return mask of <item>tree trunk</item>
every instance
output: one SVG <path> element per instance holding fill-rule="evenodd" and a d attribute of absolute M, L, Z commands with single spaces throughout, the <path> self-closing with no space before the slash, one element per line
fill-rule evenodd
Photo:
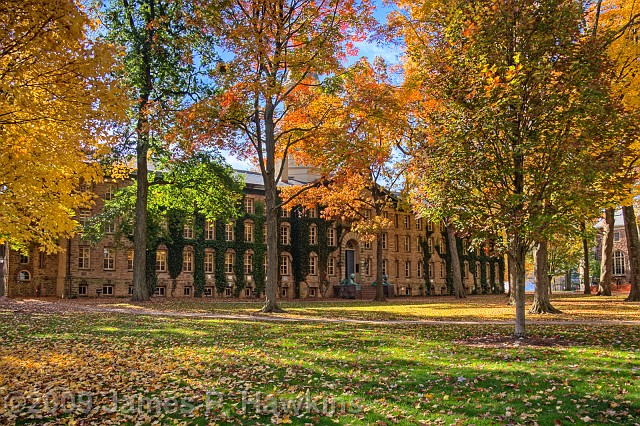
<path fill-rule="evenodd" d="M 136 161 L 137 165 L 136 182 L 137 186 L 136 195 L 134 233 L 133 293 L 131 300 L 136 301 L 147 301 L 150 297 L 149 286 L 146 279 L 146 266 L 148 203 L 148 168 L 147 159 L 149 148 L 150 129 L 147 114 L 148 104 L 153 87 L 150 51 L 155 31 L 147 25 L 144 30 L 145 38 L 141 50 L 142 56 L 141 73 L 144 79 L 144 85 L 141 89 L 138 104 L 136 131 Z M 146 25 L 155 20 L 155 3 L 150 0 Z M 130 29 L 135 32 L 135 28 Z"/>
<path fill-rule="evenodd" d="M 447 238 L 451 259 L 451 268 L 453 279 L 453 284 L 454 296 L 459 299 L 466 298 L 465 290 L 463 285 L 462 278 L 461 269 L 455 234 L 453 227 L 447 220 L 446 224 Z"/>
<path fill-rule="evenodd" d="M 514 269 L 513 265 L 513 261 L 510 256 L 507 256 L 508 279 L 509 281 L 508 301 L 507 304 L 511 306 L 515 306 L 515 293 L 514 288 L 516 281 Z"/>
<path fill-rule="evenodd" d="M 525 264 L 526 246 L 517 232 L 511 241 L 509 249 L 509 256 L 512 261 L 513 265 L 514 288 L 513 289 L 516 312 L 514 336 L 517 338 L 522 338 L 526 337 L 525 324 Z"/>
<path fill-rule="evenodd" d="M 277 220 L 278 215 L 277 202 L 277 177 L 275 155 L 275 139 L 274 134 L 275 130 L 273 113 L 274 109 L 271 99 L 267 99 L 265 108 L 264 125 L 265 134 L 264 135 L 266 151 L 266 166 L 263 172 L 263 177 L 265 188 L 265 201 L 267 236 L 267 279 L 265 287 L 265 303 L 261 311 L 265 313 L 278 312 L 284 312 L 277 304 L 277 286 L 279 262 L 278 249 L 278 234 L 279 232 Z M 259 113 L 255 115 L 259 118 Z M 283 161 L 288 161 L 284 157 Z"/>
<path fill-rule="evenodd" d="M 633 205 L 628 206 L 623 206 L 623 214 L 625 229 L 627 240 L 627 246 L 630 270 L 630 292 L 625 301 L 640 301 L 640 240 L 638 232 L 637 222 Z"/>
<path fill-rule="evenodd" d="M 8 270 L 9 246 L 8 242 L 3 242 L 5 243 L 0 244 L 0 297 L 8 296 L 8 289 L 7 285 L 8 281 Z"/>
<path fill-rule="evenodd" d="M 547 241 L 542 241 L 537 243 L 534 249 L 534 264 L 535 290 L 533 304 L 529 311 L 531 313 L 539 314 L 546 313 L 560 313 L 560 311 L 552 306 L 550 302 L 548 290 L 550 286 L 548 270 L 549 272 L 548 252 Z"/>
<path fill-rule="evenodd" d="M 374 301 L 385 301 L 384 290 L 384 286 L 383 267 L 382 269 L 383 261 L 382 236 L 382 232 L 379 232 L 376 238 L 376 251 L 375 256 L 376 266 L 376 289 L 375 294 Z"/>
<path fill-rule="evenodd" d="M 604 233 L 602 237 L 601 275 L 597 295 L 611 296 L 611 286 L 613 263 L 612 255 L 613 253 L 613 238 L 615 219 L 615 211 L 612 207 L 605 210 L 605 216 Z"/>
<path fill-rule="evenodd" d="M 583 264 L 584 262 L 583 270 L 584 294 L 587 295 L 591 294 L 590 272 L 589 265 L 589 243 L 586 237 L 584 234 L 582 240 L 583 256 Z M 581 222 L 581 228 L 583 235 L 586 231 L 586 226 L 585 222 Z"/>

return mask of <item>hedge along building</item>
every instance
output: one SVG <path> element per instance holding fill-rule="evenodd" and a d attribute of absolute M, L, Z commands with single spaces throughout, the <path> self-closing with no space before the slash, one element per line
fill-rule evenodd
<path fill-rule="evenodd" d="M 265 283 L 266 258 L 264 204 L 264 187 L 260 173 L 240 171 L 245 177 L 245 191 L 238 219 L 230 223 L 205 221 L 203 217 L 187 218 L 172 218 L 166 222 L 168 238 L 161 240 L 155 253 L 148 253 L 150 261 L 155 258 L 154 293 L 156 297 L 191 297 L 250 298 L 262 296 Z M 334 296 L 333 287 L 352 274 L 364 289 L 370 288 L 376 275 L 374 253 L 375 242 L 361 242 L 359 236 L 350 230 L 348 223 L 323 220 L 319 208 L 312 209 L 294 208 L 281 210 L 279 221 L 279 274 L 278 291 L 281 298 L 318 298 Z M 62 242 L 59 254 L 46 255 L 34 247 L 28 255 L 11 250 L 8 259 L 8 295 L 13 296 L 33 296 L 126 297 L 132 293 L 133 248 L 129 241 L 116 241 L 115 234 L 117 223 L 112 223 L 102 240 L 92 245 L 79 235 Z M 452 293 L 451 271 L 448 263 L 450 250 L 446 243 L 445 229 L 439 224 L 427 223 L 408 212 L 389 208 L 384 213 L 394 224 L 383 233 L 383 274 L 387 275 L 392 295 L 403 296 L 443 295 Z M 462 266 L 464 285 L 468 293 L 503 293 L 504 259 L 468 250 L 467 242 L 459 239 L 457 246 Z M 82 225 L 98 213 L 119 188 L 128 185 L 129 181 L 107 181 L 91 189 L 99 196 L 93 208 L 77 212 L 77 219 Z M 292 164 L 285 170 L 281 185 L 295 185 L 312 181 L 315 177 L 306 169 Z"/>

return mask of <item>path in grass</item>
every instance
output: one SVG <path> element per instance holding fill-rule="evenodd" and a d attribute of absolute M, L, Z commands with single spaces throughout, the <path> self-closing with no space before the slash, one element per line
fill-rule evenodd
<path fill-rule="evenodd" d="M 311 322 L 363 324 L 404 324 L 408 325 L 431 324 L 504 325 L 513 323 L 513 307 L 505 306 L 503 296 L 483 296 L 461 300 L 436 298 L 417 300 L 406 300 L 377 303 L 357 301 L 338 301 L 284 302 L 287 313 L 266 315 L 259 312 L 261 304 L 254 302 L 211 302 L 206 300 L 180 299 L 155 300 L 142 304 L 134 304 L 122 299 L 106 299 L 64 300 L 52 298 L 46 299 L 0 300 L 0 309 L 18 312 L 63 312 L 67 311 L 113 313 L 159 316 L 270 322 Z M 580 325 L 605 324 L 640 325 L 640 303 L 625 303 L 621 297 L 611 298 L 584 297 L 569 295 L 556 299 L 555 304 L 566 312 L 559 315 L 528 315 L 528 324 Z"/>

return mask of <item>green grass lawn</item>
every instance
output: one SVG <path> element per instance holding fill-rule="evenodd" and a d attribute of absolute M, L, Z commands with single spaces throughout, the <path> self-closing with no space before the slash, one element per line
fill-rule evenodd
<path fill-rule="evenodd" d="M 517 342 L 506 337 L 512 332 L 512 326 L 466 325 L 374 325 L 327 323 L 272 323 L 116 314 L 78 313 L 1 313 L 0 323 L 0 423 L 101 424 L 269 424 L 273 423 L 312 424 L 541 424 L 632 424 L 640 422 L 640 326 L 584 325 L 534 325 L 528 327 L 531 339 Z"/>

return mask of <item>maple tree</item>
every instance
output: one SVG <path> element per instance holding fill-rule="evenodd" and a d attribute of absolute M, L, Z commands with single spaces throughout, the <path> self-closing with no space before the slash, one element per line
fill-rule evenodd
<path fill-rule="evenodd" d="M 210 72 L 211 78 L 218 82 L 220 90 L 182 115 L 185 133 L 184 139 L 192 143 L 217 144 L 225 147 L 241 158 L 254 158 L 264 180 L 267 236 L 267 277 L 263 312 L 280 311 L 277 302 L 278 261 L 277 247 L 278 235 L 277 215 L 282 203 L 278 199 L 278 188 L 283 168 L 295 146 L 322 127 L 327 111 L 316 111 L 316 121 L 298 121 L 298 116 L 311 117 L 306 111 L 336 73 L 340 73 L 347 55 L 353 52 L 353 42 L 362 38 L 364 29 L 371 24 L 369 3 L 365 0 L 280 0 L 276 1 L 256 0 L 236 0 L 222 7 L 215 3 L 195 2 L 203 32 L 216 37 L 220 43 L 216 47 L 224 59 Z"/>
<path fill-rule="evenodd" d="M 383 232 L 393 224 L 383 213 L 386 209 L 398 204 L 398 193 L 401 188 L 401 170 L 394 155 L 394 148 L 403 134 L 403 122 L 400 91 L 393 85 L 388 65 L 379 57 L 371 64 L 363 57 L 334 83 L 338 86 L 322 100 L 331 106 L 332 113 L 323 131 L 308 139 L 299 148 L 298 159 L 308 165 L 321 174 L 320 185 L 310 184 L 307 191 L 299 195 L 295 202 L 308 206 L 322 205 L 322 217 L 333 220 L 342 220 L 365 241 L 374 242 L 375 246 L 376 289 L 375 300 L 384 301 L 383 274 Z M 300 190 L 294 187 L 282 189 L 283 197 L 289 197 Z"/>
<path fill-rule="evenodd" d="M 607 62 L 601 45 L 586 37 L 582 7 L 578 2 L 548 1 L 508 1 L 499 6 L 491 2 L 433 2 L 424 7 L 415 7 L 409 2 L 404 25 L 412 71 L 421 83 L 420 90 L 432 108 L 426 113 L 424 142 L 415 146 L 414 197 L 428 217 L 450 217 L 459 229 L 470 229 L 478 237 L 501 242 L 500 233 L 503 229 L 507 236 L 505 247 L 512 265 L 516 311 L 515 336 L 525 336 L 525 254 L 533 244 L 548 241 L 550 235 L 574 221 L 576 215 L 589 210 L 594 199 L 601 200 L 603 186 L 618 169 L 620 158 L 626 151 L 628 141 L 619 139 L 616 132 L 620 130 L 619 111 L 610 99 Z M 590 167 L 574 167 L 586 163 Z"/>
<path fill-rule="evenodd" d="M 105 11 L 108 31 L 107 38 L 120 46 L 123 53 L 118 75 L 127 88 L 132 105 L 129 111 L 130 120 L 121 135 L 122 139 L 114 156 L 116 162 L 127 162 L 130 157 L 134 157 L 136 165 L 136 208 L 134 232 L 133 300 L 148 300 L 150 296 L 146 278 L 146 262 L 149 178 L 149 160 L 156 152 L 165 155 L 170 151 L 168 135 L 175 124 L 174 114 L 207 88 L 198 67 L 206 65 L 208 59 L 198 48 L 208 41 L 194 25 L 194 13 L 187 2 L 162 0 L 115 0 L 109 2 Z"/>
<path fill-rule="evenodd" d="M 90 34 L 98 25 L 77 2 L 70 0 L 8 0 L 0 3 L 0 170 L 0 243 L 9 242 L 13 248 L 25 249 L 34 244 L 49 252 L 59 251 L 59 239 L 73 236 L 79 224 L 73 218 L 73 210 L 91 203 L 91 193 L 79 190 L 81 182 L 90 183 L 100 179 L 99 168 L 91 161 L 109 143 L 111 123 L 122 118 L 116 100 L 120 93 L 110 77 L 115 52 L 110 44 L 90 39 Z"/>

